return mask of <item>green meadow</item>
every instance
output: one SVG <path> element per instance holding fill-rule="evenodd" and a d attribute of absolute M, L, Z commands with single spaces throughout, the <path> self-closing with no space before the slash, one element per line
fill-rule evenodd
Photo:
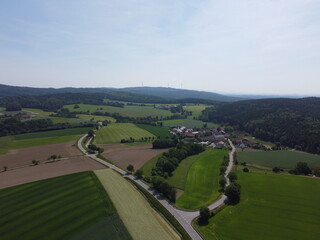
<path fill-rule="evenodd" d="M 228 154 L 228 152 L 224 150 L 212 150 L 210 149 L 198 155 L 198 157 L 191 166 L 188 172 L 187 178 L 183 193 L 180 197 L 176 202 L 176 206 L 183 209 L 198 209 L 203 206 L 207 206 L 208 205 L 218 198 L 220 194 L 219 190 L 220 168 L 223 161 L 224 156 Z M 181 174 L 181 177 L 184 177 L 184 174 Z"/>
<path fill-rule="evenodd" d="M 294 168 L 297 162 L 301 161 L 303 162 L 307 162 L 309 166 L 320 166 L 320 156 L 311 154 L 298 152 L 281 150 L 282 151 L 268 151 L 246 152 L 238 152 L 238 160 L 241 162 L 246 162 L 268 167 L 275 167 L 275 166 L 288 169 L 290 168 Z"/>
<path fill-rule="evenodd" d="M 107 126 L 102 128 L 96 132 L 96 136 L 94 142 L 97 144 L 105 144 L 120 143 L 121 139 L 128 139 L 131 137 L 137 140 L 138 140 L 145 137 L 151 138 L 156 136 L 147 131 L 143 129 L 138 127 L 134 124 L 130 123 L 112 123 L 114 124 L 110 124 Z"/>
<path fill-rule="evenodd" d="M 189 119 L 189 118 L 187 119 L 181 119 L 167 120 L 161 121 L 165 127 L 170 127 L 185 126 L 191 128 L 200 128 L 204 126 L 204 124 L 207 124 L 207 127 L 212 128 L 216 128 L 219 126 L 216 124 L 208 122 L 209 123 L 207 123 L 200 120 Z"/>
<path fill-rule="evenodd" d="M 169 130 L 169 129 L 165 127 L 161 127 L 149 125 L 139 124 L 137 124 L 135 125 L 142 129 L 143 129 L 158 137 L 162 138 L 171 137 L 172 135 Z"/>
<path fill-rule="evenodd" d="M 280 240 L 285 239 L 298 240 L 303 239 L 314 240 L 319 239 L 320 231 L 319 225 L 320 213 L 319 203 L 320 201 L 320 183 L 319 179 L 315 179 L 297 176 L 254 173 L 244 173 L 238 170 L 238 181 L 241 186 L 241 199 L 240 203 L 234 206 L 229 206 L 210 219 L 209 224 L 205 226 L 198 227 L 206 239 L 243 239 Z"/>
<path fill-rule="evenodd" d="M 119 216 L 110 198 L 93 172 L 82 172 L 21 185 L 5 189 L 0 190 L 0 235 L 2 240 L 21 239 L 120 239 L 131 239 L 129 234 Z"/>
<path fill-rule="evenodd" d="M 196 104 L 187 104 L 187 106 L 184 106 L 184 110 L 189 111 L 191 111 L 193 113 L 192 116 L 196 116 L 197 117 L 201 115 L 203 110 L 208 107 L 209 107 L 209 106 L 202 104 L 194 105 Z"/>

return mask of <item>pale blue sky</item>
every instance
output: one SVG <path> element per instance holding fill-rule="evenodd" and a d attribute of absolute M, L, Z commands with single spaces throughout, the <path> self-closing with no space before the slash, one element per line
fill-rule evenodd
<path fill-rule="evenodd" d="M 191 89 L 228 93 L 274 94 L 289 94 L 320 95 L 320 0 L 211 0 L 129 0 L 123 1 L 89 0 L 2 0 L 0 4 L 0 83 L 12 85 L 42 87 L 116 87 L 139 86 L 166 86 Z"/>

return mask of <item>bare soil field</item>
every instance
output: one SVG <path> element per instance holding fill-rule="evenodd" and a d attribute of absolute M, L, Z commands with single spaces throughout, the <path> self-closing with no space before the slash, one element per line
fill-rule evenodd
<path fill-rule="evenodd" d="M 99 145 L 105 149 L 102 155 L 107 159 L 114 163 L 116 165 L 124 169 L 130 164 L 132 164 L 136 170 L 143 166 L 149 160 L 157 155 L 162 153 L 168 151 L 168 149 L 152 149 L 152 145 L 148 144 L 133 146 L 127 146 L 123 144 L 115 144 L 113 145 Z"/>
<path fill-rule="evenodd" d="M 88 157 L 75 157 L 68 159 L 62 160 L 50 163 L 46 163 L 34 166 L 26 167 L 8 171 L 4 172 L 0 172 L 0 189 L 8 187 L 26 183 L 40 180 L 59 176 L 83 171 L 101 169 L 106 167 Z"/>
<path fill-rule="evenodd" d="M 74 146 L 74 142 L 67 142 L 65 143 L 61 143 L 45 145 L 19 149 L 9 150 L 9 152 L 0 156 L 0 168 L 3 168 L 3 166 L 7 166 L 9 169 L 24 166 L 30 165 L 33 159 L 42 162 L 46 161 L 50 156 L 55 154 L 60 155 L 63 157 L 78 156 L 83 154 L 78 150 L 76 146 Z"/>

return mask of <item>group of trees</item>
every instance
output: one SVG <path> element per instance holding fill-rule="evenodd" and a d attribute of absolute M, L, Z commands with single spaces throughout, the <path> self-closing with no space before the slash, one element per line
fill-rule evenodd
<path fill-rule="evenodd" d="M 154 137 L 141 137 L 140 139 L 136 139 L 131 137 L 128 139 L 121 139 L 120 143 L 127 143 L 142 142 L 146 142 L 150 141 L 149 142 L 154 140 L 156 138 Z"/>
<path fill-rule="evenodd" d="M 98 152 L 100 154 L 104 152 L 104 149 L 93 144 L 89 144 L 88 147 L 90 153 L 93 153 Z"/>
<path fill-rule="evenodd" d="M 312 170 L 311 169 L 306 162 L 298 162 L 293 170 L 288 171 L 293 174 L 300 175 L 307 175 L 312 174 Z"/>
<path fill-rule="evenodd" d="M 176 147 L 177 148 L 171 149 L 167 152 L 163 153 L 157 160 L 156 166 L 152 169 L 152 175 L 155 176 L 157 175 L 166 178 L 173 175 L 172 174 L 172 173 L 177 167 L 182 160 L 189 156 L 197 154 L 204 151 L 205 149 L 204 145 L 190 143 L 184 144 L 186 143 L 178 143 Z"/>
<path fill-rule="evenodd" d="M 154 189 L 155 189 L 159 192 L 163 194 L 168 200 L 174 203 L 175 203 L 176 199 L 176 194 L 177 192 L 175 188 L 160 178 L 158 177 L 154 177 L 151 179 L 151 183 Z"/>
<path fill-rule="evenodd" d="M 158 139 L 154 141 L 153 140 L 152 147 L 153 149 L 157 149 L 168 148 L 175 147 L 177 145 L 178 141 L 178 139 L 176 138 L 167 138 L 165 139 Z"/>
<path fill-rule="evenodd" d="M 209 120 L 214 122 L 233 126 L 235 129 L 247 132 L 256 137 L 266 141 L 275 142 L 282 146 L 285 146 L 316 154 L 320 154 L 320 98 L 305 98 L 303 99 L 267 99 L 243 101 L 221 105 L 216 108 L 208 108 L 203 112 L 203 116 Z"/>

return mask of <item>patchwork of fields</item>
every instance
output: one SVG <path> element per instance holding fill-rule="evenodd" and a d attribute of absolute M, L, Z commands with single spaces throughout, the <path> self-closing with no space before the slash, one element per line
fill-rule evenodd
<path fill-rule="evenodd" d="M 115 124 L 110 124 L 106 127 L 101 128 L 101 129 L 96 132 L 95 143 L 98 144 L 105 144 L 120 143 L 121 139 L 128 139 L 131 137 L 137 140 L 141 138 L 146 138 L 144 137 L 151 138 L 156 136 L 147 131 L 143 129 L 138 127 L 134 124 L 130 123 L 117 123 Z"/>
<path fill-rule="evenodd" d="M 241 162 L 246 162 L 269 167 L 279 167 L 283 168 L 290 169 L 294 168 L 297 162 L 301 161 L 302 162 L 307 162 L 309 166 L 320 166 L 320 155 L 314 155 L 306 153 L 297 152 L 291 151 L 257 151 L 255 152 L 238 152 L 238 160 Z"/>
<path fill-rule="evenodd" d="M 161 218 L 143 197 L 132 185 L 117 173 L 110 169 L 100 170 L 94 171 L 107 191 L 115 206 L 120 216 L 132 237 L 138 240 L 155 240 L 180 239 L 176 232 L 171 228 L 165 220 Z"/>
<path fill-rule="evenodd" d="M 86 239 L 87 232 L 92 231 L 95 235 L 95 239 L 132 239 L 118 215 L 114 207 L 112 202 L 93 172 L 84 172 L 40 181 L 0 190 L 0 235 L 2 240 L 21 239 L 69 239 L 74 237 L 78 239 Z"/>
<path fill-rule="evenodd" d="M 100 112 L 117 113 L 123 116 L 134 117 L 145 117 L 149 116 L 156 117 L 156 116 L 160 117 L 164 117 L 173 115 L 170 111 L 166 110 L 156 109 L 152 105 L 142 106 L 124 106 L 124 108 L 115 107 L 103 105 L 98 106 L 96 105 L 82 104 L 78 104 L 80 108 L 74 109 L 74 105 L 68 105 L 64 106 L 64 108 L 68 108 L 71 112 L 74 111 L 80 111 L 93 113 L 96 112 Z"/>
<path fill-rule="evenodd" d="M 244 173 L 238 170 L 238 181 L 241 186 L 241 202 L 237 205 L 233 206 L 229 206 L 210 219 L 209 224 L 199 228 L 206 239 L 257 239 L 266 240 L 273 239 L 277 240 L 288 239 L 298 240 L 303 239 L 319 239 L 320 230 L 319 225 L 320 207 L 319 209 L 320 195 L 320 181 L 317 179 L 285 175 L 250 173 Z"/>
<path fill-rule="evenodd" d="M 0 137 L 0 154 L 3 154 L 7 152 L 11 149 L 30 148 L 28 147 L 41 146 L 51 144 L 61 143 L 75 141 L 83 134 L 87 133 L 91 128 L 71 128 L 67 129 L 48 131 L 36 132 L 10 136 L 4 137 Z"/>

